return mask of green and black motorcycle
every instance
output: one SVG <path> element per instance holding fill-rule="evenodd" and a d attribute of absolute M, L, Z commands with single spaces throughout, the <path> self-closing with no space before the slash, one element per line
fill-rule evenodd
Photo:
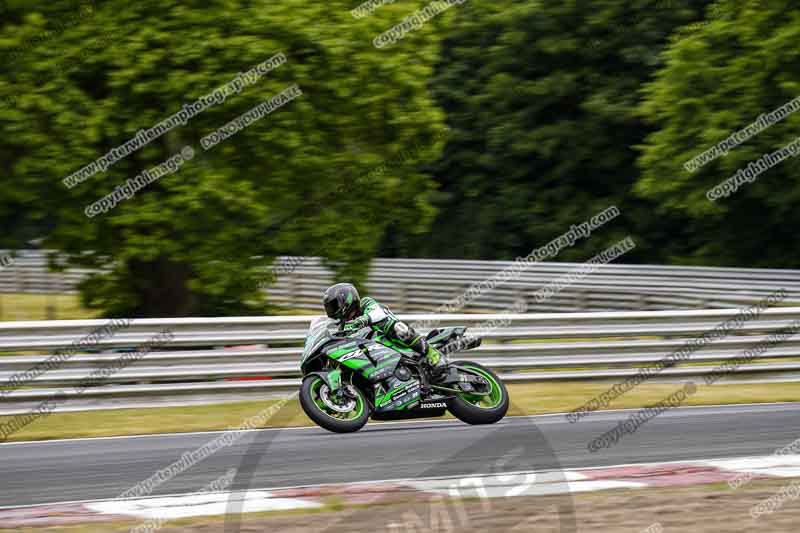
<path fill-rule="evenodd" d="M 321 316 L 312 321 L 306 340 L 301 362 L 302 380 L 300 402 L 306 414 L 322 428 L 338 433 L 355 432 L 362 428 L 370 417 L 376 420 L 392 420 L 443 416 L 447 410 L 464 422 L 471 424 L 492 424 L 503 418 L 508 410 L 509 396 L 505 386 L 494 372 L 480 364 L 468 361 L 454 361 L 449 363 L 445 377 L 431 383 L 425 366 L 411 349 L 396 344 L 368 327 L 356 332 L 345 333 L 338 330 L 336 321 Z M 428 343 L 447 354 L 480 346 L 481 339 L 467 336 L 465 327 L 449 327 L 432 330 L 427 336 Z"/>

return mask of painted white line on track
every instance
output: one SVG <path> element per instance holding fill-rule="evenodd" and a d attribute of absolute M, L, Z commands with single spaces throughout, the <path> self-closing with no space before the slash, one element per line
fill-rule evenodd
<path fill-rule="evenodd" d="M 476 486 L 471 480 L 484 479 L 497 490 L 510 486 L 509 479 L 524 476 L 531 479 L 531 485 L 551 485 L 565 492 L 579 492 L 620 488 L 645 488 L 648 484 L 624 480 L 592 480 L 584 472 L 613 469 L 638 468 L 646 469 L 674 465 L 707 466 L 731 472 L 751 472 L 767 476 L 784 477 L 800 477 L 800 455 L 760 456 L 735 457 L 617 464 L 589 467 L 577 467 L 558 470 L 552 469 L 529 471 L 514 471 L 497 474 L 488 473 L 480 474 L 442 476 L 423 478 L 398 478 L 363 481 L 327 483 L 256 488 L 248 489 L 247 494 L 258 493 L 258 499 L 277 491 L 312 489 L 326 489 L 339 486 L 407 485 L 429 491 L 444 490 L 445 485 L 449 491 L 456 481 L 463 487 Z M 175 499 L 198 497 L 192 493 L 176 493 L 142 498 L 77 500 L 23 505 L 0 506 L 0 510 L 33 508 L 42 506 L 108 504 L 108 509 L 125 502 L 133 502 L 137 505 L 149 505 L 143 502 L 158 500 L 170 501 Z M 205 498 L 215 494 L 227 496 L 230 492 L 213 492 L 201 495 Z M 187 505 L 195 500 L 176 500 L 178 505 Z M 471 497 L 475 495 L 465 494 L 459 497 Z M 538 495 L 534 489 L 529 495 Z M 540 494 L 554 494 L 546 491 Z M 243 490 L 233 494 L 243 494 Z"/>
<path fill-rule="evenodd" d="M 144 519 L 159 520 L 168 520 L 198 516 L 225 515 L 230 501 L 242 504 L 241 513 L 306 509 L 315 509 L 323 507 L 321 503 L 293 498 L 277 498 L 268 492 L 260 491 L 188 495 L 130 500 L 116 500 L 93 502 L 85 504 L 90 510 L 104 514 L 133 516 Z"/>

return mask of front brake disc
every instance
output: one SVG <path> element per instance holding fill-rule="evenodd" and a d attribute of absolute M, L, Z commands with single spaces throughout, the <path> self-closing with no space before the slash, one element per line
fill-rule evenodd
<path fill-rule="evenodd" d="M 323 384 L 320 388 L 319 392 L 320 398 L 327 407 L 336 412 L 343 413 L 347 413 L 351 411 L 355 408 L 356 404 L 355 398 L 347 398 L 346 403 L 336 403 L 329 395 L 330 390 L 327 385 Z"/>

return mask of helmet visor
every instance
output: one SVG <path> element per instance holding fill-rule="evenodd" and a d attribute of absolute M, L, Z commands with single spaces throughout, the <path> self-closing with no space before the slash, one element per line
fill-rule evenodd
<path fill-rule="evenodd" d="M 329 318 L 341 318 L 338 316 L 341 311 L 341 308 L 337 299 L 333 299 L 325 302 L 324 305 L 326 313 Z"/>

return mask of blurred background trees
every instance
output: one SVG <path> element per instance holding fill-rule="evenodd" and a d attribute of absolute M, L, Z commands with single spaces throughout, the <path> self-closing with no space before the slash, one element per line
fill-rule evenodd
<path fill-rule="evenodd" d="M 653 217 L 680 218 L 685 226 L 682 240 L 665 239 L 661 245 L 671 258 L 684 263 L 797 268 L 800 256 L 791 244 L 797 241 L 794 231 L 800 224 L 800 189 L 797 178 L 800 162 L 792 158 L 765 172 L 752 183 L 745 183 L 735 194 L 712 203 L 705 196 L 707 190 L 732 176 L 765 154 L 775 152 L 800 136 L 800 114 L 791 114 L 728 153 L 691 173 L 683 169 L 684 163 L 757 120 L 760 115 L 771 112 L 800 96 L 800 48 L 791 44 L 800 38 L 800 5 L 788 0 L 776 0 L 768 2 L 724 0 L 711 9 L 706 24 L 696 31 L 676 39 L 664 53 L 664 65 L 653 82 L 645 86 L 641 115 L 653 128 L 642 148 L 638 166 L 640 173 L 635 192 L 654 206 Z"/>
<path fill-rule="evenodd" d="M 435 176 L 441 187 L 436 233 L 405 251 L 421 248 L 434 257 L 445 253 L 472 258 L 501 258 L 527 254 L 535 247 L 611 205 L 618 205 L 624 216 L 611 227 L 585 243 L 564 251 L 556 260 L 584 260 L 630 233 L 640 245 L 635 259 L 654 262 L 660 247 L 648 237 L 659 233 L 662 239 L 679 230 L 651 217 L 651 203 L 629 194 L 640 172 L 635 165 L 638 146 L 650 131 L 637 114 L 641 88 L 663 64 L 662 51 L 677 28 L 702 19 L 705 2 L 694 0 L 664 2 L 603 0 L 554 2 L 474 2 L 449 30 L 433 86 L 452 130 L 451 142 L 435 167 Z"/>
<path fill-rule="evenodd" d="M 341 278 L 361 282 L 373 256 L 506 259 L 525 254 L 609 206 L 617 205 L 624 215 L 589 239 L 560 253 L 557 261 L 581 261 L 628 234 L 638 243 L 627 262 L 796 267 L 790 232 L 795 224 L 796 160 L 788 160 L 715 205 L 704 197 L 705 191 L 753 160 L 792 141 L 800 117 L 792 116 L 691 175 L 683 163 L 759 117 L 800 95 L 794 34 L 800 31 L 800 8 L 788 2 L 675 0 L 470 0 L 447 10 L 390 47 L 375 49 L 371 40 L 429 2 L 405 0 L 386 5 L 358 21 L 349 14 L 359 1 L 263 0 L 5 1 L 0 12 L 0 168 L 2 174 L 0 247 L 25 247 L 30 239 L 42 239 L 41 246 L 67 253 L 72 264 L 106 269 L 83 286 L 84 304 L 109 314 L 135 316 L 216 315 L 264 312 L 266 303 L 257 288 L 276 254 L 324 256 Z M 66 189 L 62 179 L 279 51 L 289 61 L 249 87 L 74 188 Z M 142 171 L 161 163 L 186 145 L 195 146 L 196 158 L 102 216 L 86 219 L 84 208 Z M 199 139 L 295 82 L 304 94 L 206 153 L 200 148 Z"/>
<path fill-rule="evenodd" d="M 427 87 L 438 46 L 433 26 L 413 34 L 392 54 L 373 48 L 371 38 L 393 20 L 385 15 L 355 23 L 345 2 L 263 2 L 149 1 L 134 3 L 112 0 L 93 4 L 71 4 L 72 13 L 86 11 L 84 18 L 23 53 L 4 73 L 1 95 L 17 97 L 16 104 L 0 111 L 0 150 L 7 182 L 0 200 L 5 225 L 21 229 L 5 238 L 43 236 L 42 247 L 65 251 L 74 264 L 110 270 L 90 278 L 82 289 L 86 304 L 129 317 L 256 312 L 264 305 L 257 287 L 265 275 L 263 268 L 279 253 L 322 255 L 335 262 L 343 277 L 360 278 L 389 224 L 403 224 L 409 232 L 429 219 L 431 179 L 412 167 L 435 158 L 441 142 L 407 161 L 412 170 L 363 183 L 346 194 L 338 193 L 409 143 L 435 138 L 443 129 L 443 117 Z M 197 116 L 76 187 L 67 190 L 62 179 L 164 119 L 280 51 L 289 60 L 247 89 Z M 193 145 L 198 155 L 175 174 L 160 179 L 109 212 L 88 220 L 83 209 L 132 177 L 167 160 L 186 145 Z M 198 140 L 295 82 L 304 94 L 206 153 Z M 7 49 L 25 48 L 26 39 L 40 35 L 63 14 L 51 9 L 27 13 L 3 27 Z M 114 36 L 104 47 L 92 44 L 103 34 Z M 73 63 L 87 46 L 94 51 Z"/>

